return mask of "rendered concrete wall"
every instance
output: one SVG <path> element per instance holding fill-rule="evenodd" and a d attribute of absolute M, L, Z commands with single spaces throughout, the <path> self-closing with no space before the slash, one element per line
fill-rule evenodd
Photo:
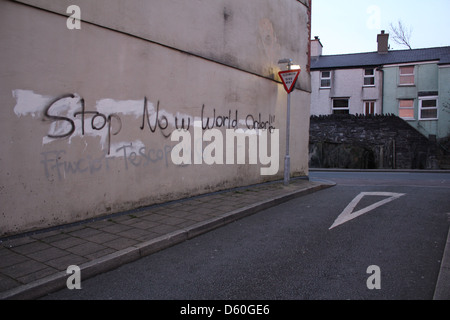
<path fill-rule="evenodd" d="M 2 109 L 0 143 L 3 152 L 0 157 L 0 236 L 101 216 L 105 214 L 222 189 L 282 178 L 285 148 L 286 94 L 277 76 L 279 59 L 290 57 L 304 68 L 308 62 L 309 24 L 308 5 L 296 0 L 221 1 L 191 0 L 146 1 L 140 0 L 52 1 L 48 0 L 10 1 L 2 0 L 0 4 L 0 36 L 2 43 L 0 54 L 0 101 Z M 244 164 L 194 164 L 195 152 L 202 154 L 201 150 L 191 150 L 192 164 L 173 164 L 172 150 L 181 144 L 173 136 L 184 125 L 191 136 L 190 146 L 206 149 L 212 143 L 202 136 L 214 124 L 225 139 L 228 128 L 248 130 L 261 123 L 263 127 L 279 131 L 279 150 L 275 149 L 274 134 L 268 134 L 269 148 L 277 152 L 276 174 L 264 176 L 261 170 L 270 166 L 259 157 L 253 165 L 246 149 L 234 150 L 237 158 L 243 151 L 247 154 Z M 308 175 L 308 145 L 310 105 L 310 75 L 303 70 L 291 100 L 291 175 Z M 68 30 L 66 8 L 73 3 L 81 8 L 81 30 Z M 200 131 L 194 125 L 194 121 L 201 121 Z M 228 150 L 223 146 L 223 160 Z"/>

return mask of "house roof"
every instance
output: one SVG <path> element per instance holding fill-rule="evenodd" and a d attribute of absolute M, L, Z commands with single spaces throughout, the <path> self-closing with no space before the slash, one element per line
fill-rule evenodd
<path fill-rule="evenodd" d="M 393 64 L 432 61 L 439 61 L 439 65 L 450 64 L 450 46 L 445 47 L 441 47 L 407 50 L 397 50 L 382 54 L 375 52 L 335 55 L 324 55 L 317 57 L 312 57 L 311 64 L 311 70 L 341 68 L 352 68 L 370 66 L 377 66 Z"/>

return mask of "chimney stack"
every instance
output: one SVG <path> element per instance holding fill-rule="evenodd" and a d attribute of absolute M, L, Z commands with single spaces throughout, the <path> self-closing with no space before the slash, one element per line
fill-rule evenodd
<path fill-rule="evenodd" d="M 318 36 L 315 36 L 314 40 L 311 40 L 311 57 L 318 57 L 322 55 L 322 53 L 323 45 L 322 45 Z"/>
<path fill-rule="evenodd" d="M 385 33 L 385 30 L 382 30 L 380 35 L 379 33 L 377 37 L 378 47 L 378 53 L 381 54 L 387 54 L 388 52 L 389 46 L 388 42 L 389 40 L 389 34 Z"/>

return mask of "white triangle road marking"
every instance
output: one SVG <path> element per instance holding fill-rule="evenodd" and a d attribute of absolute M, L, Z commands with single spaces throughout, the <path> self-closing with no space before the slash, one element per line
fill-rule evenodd
<path fill-rule="evenodd" d="M 342 224 L 347 222 L 381 206 L 399 198 L 406 195 L 402 193 L 380 192 L 361 192 L 358 196 L 353 199 L 349 204 L 337 218 L 333 224 L 329 229 L 330 230 Z M 357 211 L 353 212 L 354 209 L 364 196 L 386 196 L 387 198 L 377 202 L 371 205 Z"/>

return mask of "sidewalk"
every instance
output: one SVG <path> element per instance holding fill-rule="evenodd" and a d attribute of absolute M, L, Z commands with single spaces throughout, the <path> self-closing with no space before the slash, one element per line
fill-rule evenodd
<path fill-rule="evenodd" d="M 304 179 L 293 179 L 288 187 L 281 182 L 275 182 L 240 188 L 205 195 L 108 216 L 103 218 L 49 229 L 12 237 L 0 240 L 0 299 L 36 299 L 46 294 L 66 287 L 66 281 L 69 276 L 66 272 L 68 266 L 77 264 L 81 269 L 81 278 L 86 279 L 133 261 L 207 232 L 236 220 L 290 200 L 335 185 L 324 181 L 315 182 Z"/>
<path fill-rule="evenodd" d="M 434 294 L 433 300 L 450 300 L 450 230 L 449 230 L 442 260 L 439 274 Z M 450 212 L 449 215 L 449 222 L 450 220 Z"/>

